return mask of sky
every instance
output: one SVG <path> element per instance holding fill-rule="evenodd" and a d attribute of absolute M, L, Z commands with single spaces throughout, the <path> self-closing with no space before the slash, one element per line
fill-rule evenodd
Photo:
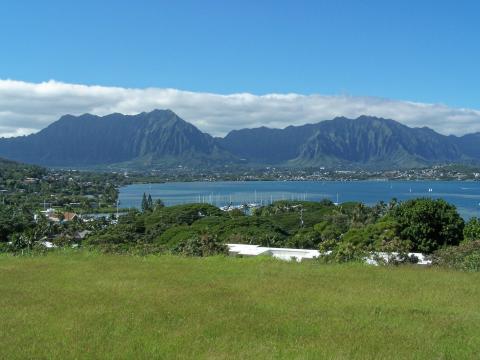
<path fill-rule="evenodd" d="M 480 76 L 480 2 L 463 0 L 321 1 L 261 1 L 185 1 L 108 1 L 48 1 L 0 0 L 0 136 L 22 135 L 37 131 L 66 113 L 79 114 L 89 111 L 103 116 L 108 111 L 131 113 L 151 110 L 156 107 L 168 107 L 204 131 L 220 136 L 231 129 L 263 125 L 279 127 L 323 120 L 338 116 L 358 116 L 362 114 L 389 117 L 413 126 L 428 126 L 442 133 L 459 135 L 480 130 L 479 92 Z"/>

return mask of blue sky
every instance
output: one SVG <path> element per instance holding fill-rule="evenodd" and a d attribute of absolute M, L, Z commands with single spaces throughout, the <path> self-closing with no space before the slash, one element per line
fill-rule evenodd
<path fill-rule="evenodd" d="M 479 108 L 480 58 L 480 1 L 340 1 L 207 1 L 47 1 L 1 0 L 0 5 L 0 78 L 36 82 L 52 79 L 68 83 L 141 88 L 150 87 L 183 89 L 198 92 L 228 93 L 249 92 L 255 94 L 282 93 L 369 96 L 445 104 L 456 107 Z"/>

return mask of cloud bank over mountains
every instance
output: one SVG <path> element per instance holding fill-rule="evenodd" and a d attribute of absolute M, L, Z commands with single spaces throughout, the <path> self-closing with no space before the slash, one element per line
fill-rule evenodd
<path fill-rule="evenodd" d="M 211 135 L 221 136 L 233 129 L 263 126 L 281 128 L 291 125 L 299 125 L 318 122 L 340 116 L 355 118 L 361 115 L 368 115 L 393 119 L 412 127 L 420 127 L 427 126 L 443 134 L 461 135 L 480 131 L 480 110 L 450 107 L 442 104 L 430 104 L 386 99 L 374 97 L 364 97 L 340 95 L 325 95 L 277 94 L 255 95 L 247 93 L 240 93 L 227 95 L 158 88 L 148 88 L 142 89 L 71 84 L 54 81 L 34 83 L 12 80 L 0 80 L 0 137 L 6 137 L 24 135 L 39 131 L 65 114 L 79 115 L 85 113 L 101 115 L 117 112 L 125 114 L 134 114 L 155 109 L 171 109 L 184 119 Z"/>

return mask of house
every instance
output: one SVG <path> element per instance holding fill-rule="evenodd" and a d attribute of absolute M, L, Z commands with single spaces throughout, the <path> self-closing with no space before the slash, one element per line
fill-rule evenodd
<path fill-rule="evenodd" d="M 23 180 L 24 184 L 33 184 L 38 182 L 40 180 L 37 178 L 28 177 Z"/>
<path fill-rule="evenodd" d="M 71 221 L 77 218 L 77 214 L 72 212 L 66 212 L 60 213 L 56 211 L 56 210 L 52 208 L 49 208 L 40 212 L 47 218 L 47 220 L 54 222 L 59 222 L 63 221 L 66 222 Z M 38 221 L 38 217 L 36 214 L 34 217 L 34 221 Z"/>
<path fill-rule="evenodd" d="M 63 215 L 63 221 L 67 222 L 68 221 L 72 221 L 77 218 L 77 214 L 72 212 L 64 212 Z"/>
<path fill-rule="evenodd" d="M 55 215 L 55 209 L 51 208 L 48 208 L 40 212 L 43 214 L 48 217 L 49 216 L 53 215 L 54 213 Z"/>
<path fill-rule="evenodd" d="M 57 215 L 56 210 L 52 208 L 48 208 L 39 212 L 45 216 L 47 220 L 54 222 L 59 222 L 60 220 Z M 33 220 L 38 221 L 38 217 L 35 213 L 34 218 L 35 219 Z"/>

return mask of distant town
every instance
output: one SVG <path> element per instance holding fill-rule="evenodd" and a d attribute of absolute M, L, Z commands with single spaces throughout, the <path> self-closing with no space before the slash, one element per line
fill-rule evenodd
<path fill-rule="evenodd" d="M 163 170 L 155 170 L 145 173 L 131 173 L 132 180 L 141 177 L 156 180 L 160 182 L 179 181 L 351 181 L 374 180 L 382 181 L 397 180 L 440 180 L 449 181 L 453 180 L 466 181 L 473 181 L 480 180 L 480 168 L 461 165 L 442 165 L 425 168 L 411 169 L 387 170 L 383 171 L 379 170 L 340 169 L 330 169 L 322 167 L 317 168 L 295 169 L 280 167 L 250 168 L 231 170 L 227 168 L 208 171 L 199 171 L 185 167 L 181 167 L 167 171 Z"/>

